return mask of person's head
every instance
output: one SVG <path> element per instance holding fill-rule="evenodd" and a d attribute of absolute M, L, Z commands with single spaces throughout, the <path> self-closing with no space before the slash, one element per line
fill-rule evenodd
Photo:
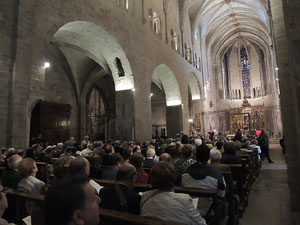
<path fill-rule="evenodd" d="M 209 147 L 205 144 L 203 144 L 199 146 L 196 149 L 196 155 L 197 161 L 204 163 L 207 163 L 208 159 L 209 161 L 210 155 L 210 151 Z"/>
<path fill-rule="evenodd" d="M 171 155 L 168 153 L 164 153 L 160 155 L 159 161 L 167 161 L 171 162 L 172 160 Z"/>
<path fill-rule="evenodd" d="M 105 150 L 105 154 L 112 154 L 112 147 L 113 146 L 109 145 L 107 146 L 106 146 Z"/>
<path fill-rule="evenodd" d="M 153 148 L 149 148 L 146 153 L 146 156 L 149 157 L 154 158 L 156 153 L 155 154 L 155 150 Z"/>
<path fill-rule="evenodd" d="M 119 166 L 121 162 L 122 158 L 120 154 L 118 153 L 114 153 L 111 155 L 112 159 L 112 164 L 115 165 Z"/>
<path fill-rule="evenodd" d="M 250 147 L 250 140 L 246 140 L 242 145 L 242 148 L 249 149 L 250 149 L 249 145 Z"/>
<path fill-rule="evenodd" d="M 133 149 L 130 147 L 128 148 L 124 148 L 123 153 L 123 159 L 125 160 L 130 158 L 133 153 Z"/>
<path fill-rule="evenodd" d="M 193 150 L 193 148 L 191 144 L 185 144 L 182 149 L 181 151 L 183 156 L 185 157 L 183 158 L 190 158 L 192 154 Z"/>
<path fill-rule="evenodd" d="M 228 154 L 226 155 L 231 154 L 235 154 L 235 147 L 233 143 L 232 143 L 226 142 L 228 143 L 225 143 L 223 147 L 224 149 L 224 154 Z"/>
<path fill-rule="evenodd" d="M 196 146 L 200 146 L 202 144 L 202 140 L 200 139 L 195 139 L 194 142 Z"/>
<path fill-rule="evenodd" d="M 257 139 L 252 139 L 251 142 L 252 145 L 257 145 L 258 143 Z"/>
<path fill-rule="evenodd" d="M 129 159 L 129 163 L 131 163 L 134 167 L 135 165 L 135 167 L 138 172 L 142 170 L 144 158 L 142 154 L 140 153 L 134 153 Z"/>
<path fill-rule="evenodd" d="M 63 143 L 58 143 L 57 145 L 57 149 L 62 150 L 63 148 Z"/>
<path fill-rule="evenodd" d="M 212 149 L 211 151 L 210 149 L 210 158 L 212 163 L 216 162 L 220 162 L 220 161 L 222 157 L 222 155 L 220 151 L 216 149 Z"/>
<path fill-rule="evenodd" d="M 89 140 L 89 136 L 87 134 L 85 137 L 84 135 L 84 140 L 88 141 Z"/>
<path fill-rule="evenodd" d="M 90 143 L 87 145 L 87 149 L 88 148 L 91 150 L 95 149 L 94 148 L 92 143 Z"/>
<path fill-rule="evenodd" d="M 69 171 L 70 175 L 85 174 L 83 175 L 89 176 L 90 172 L 90 165 L 88 160 L 84 157 L 77 157 L 71 161 Z"/>
<path fill-rule="evenodd" d="M 128 163 L 124 163 L 118 168 L 117 175 L 117 180 L 126 183 L 131 189 L 134 185 L 137 177 L 137 172 L 135 167 L 132 164 Z"/>
<path fill-rule="evenodd" d="M 22 157 L 19 155 L 17 154 L 12 156 L 7 160 L 8 164 L 8 167 L 13 170 L 18 170 L 18 166 L 21 161 L 22 161 Z"/>
<path fill-rule="evenodd" d="M 217 141 L 219 142 L 216 142 L 216 147 L 219 151 L 220 150 L 223 148 L 223 144 L 225 144 L 221 141 Z"/>
<path fill-rule="evenodd" d="M 188 144 L 189 143 L 189 139 L 187 135 L 183 135 L 181 141 L 182 144 Z"/>
<path fill-rule="evenodd" d="M 55 176 L 56 179 L 61 179 L 66 176 L 69 175 L 69 170 L 72 159 L 71 157 L 60 157 L 54 162 L 53 167 L 53 172 Z"/>
<path fill-rule="evenodd" d="M 174 165 L 170 162 L 164 161 L 160 161 L 154 165 L 151 171 L 150 178 L 150 182 L 153 188 L 156 189 L 161 189 L 168 190 L 172 189 L 175 183 L 176 179 L 176 171 Z"/>
<path fill-rule="evenodd" d="M 234 144 L 234 146 L 236 150 L 240 150 L 242 147 L 242 145 L 240 141 L 235 141 Z"/>
<path fill-rule="evenodd" d="M 100 199 L 96 193 L 94 188 L 88 183 L 88 178 L 85 176 L 79 176 L 70 176 L 63 179 L 59 181 L 54 182 L 49 188 L 48 192 L 46 194 L 44 203 L 45 215 L 45 225 L 66 225 L 70 224 L 93 225 L 99 225 L 99 207 Z"/>
<path fill-rule="evenodd" d="M 8 203 L 6 195 L 7 192 L 7 188 L 4 188 L 1 184 L 0 187 L 0 216 L 1 218 L 4 212 L 8 206 Z"/>
<path fill-rule="evenodd" d="M 30 158 L 24 158 L 26 159 L 21 159 L 23 160 L 19 163 L 18 168 L 19 176 L 20 174 L 21 178 L 25 178 L 30 176 L 34 176 L 35 178 L 37 171 L 38 173 L 38 169 L 34 160 Z"/>

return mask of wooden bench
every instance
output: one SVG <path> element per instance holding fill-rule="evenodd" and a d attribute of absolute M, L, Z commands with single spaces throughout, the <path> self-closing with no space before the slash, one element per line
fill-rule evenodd
<path fill-rule="evenodd" d="M 20 223 L 21 223 L 23 218 L 24 218 L 28 215 L 26 211 L 25 205 L 25 201 L 33 201 L 37 203 L 40 207 L 40 209 L 32 215 L 31 214 L 32 225 L 43 225 L 44 219 L 43 212 L 42 208 L 43 210 L 44 195 L 40 195 L 27 193 L 12 189 L 9 188 L 7 194 L 16 198 L 17 207 L 16 210 L 16 218 L 19 224 Z"/>
<path fill-rule="evenodd" d="M 113 210 L 105 209 L 101 208 L 99 211 L 100 221 L 99 225 L 144 225 L 183 225 L 184 223 L 165 221 L 158 219 L 141 216 Z M 43 225 L 43 206 L 45 195 L 31 194 L 22 192 L 12 189 L 8 189 L 8 194 L 12 196 L 16 197 L 18 204 L 19 202 L 18 208 L 24 207 L 20 210 L 25 210 L 23 203 L 27 200 L 28 201 L 34 201 L 41 205 L 41 210 L 36 213 L 32 215 L 32 225 Z M 19 219 L 20 222 L 23 217 Z"/>
<path fill-rule="evenodd" d="M 217 196 L 218 190 L 214 189 L 207 189 L 193 188 L 177 186 L 173 186 L 175 187 L 173 188 L 176 193 L 184 193 L 194 197 L 205 197 L 212 198 L 213 202 L 213 209 L 215 213 L 214 219 L 213 223 L 217 225 L 221 224 L 220 208 L 220 204 L 219 204 Z M 151 184 L 146 184 L 136 183 L 133 188 L 134 191 L 139 192 L 144 192 L 152 189 L 152 188 Z M 110 185 L 115 183 L 115 181 L 113 180 L 109 180 L 95 179 L 93 180 L 102 186 L 105 186 Z"/>
<path fill-rule="evenodd" d="M 184 223 L 173 222 L 169 221 L 165 221 L 158 219 L 141 216 L 136 215 L 128 213 L 113 210 L 105 209 L 101 208 L 100 210 L 99 208 L 100 221 L 100 225 L 183 225 Z"/>

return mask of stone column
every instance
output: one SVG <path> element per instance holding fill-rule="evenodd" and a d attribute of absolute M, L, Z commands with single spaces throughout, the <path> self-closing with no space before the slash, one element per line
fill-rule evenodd
<path fill-rule="evenodd" d="M 182 113 L 182 106 L 180 105 L 178 106 L 167 106 L 166 111 L 167 132 L 167 136 L 173 138 L 175 138 L 177 133 L 179 133 L 181 132 L 183 128 Z"/>

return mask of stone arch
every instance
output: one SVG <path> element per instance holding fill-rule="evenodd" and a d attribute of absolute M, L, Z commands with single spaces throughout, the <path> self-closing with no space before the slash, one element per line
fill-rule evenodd
<path fill-rule="evenodd" d="M 193 73 L 191 73 L 188 77 L 188 81 L 191 92 L 192 98 L 192 100 L 199 100 L 201 99 L 201 95 L 199 83 L 195 74 Z"/>
<path fill-rule="evenodd" d="M 181 95 L 178 83 L 176 78 L 174 74 L 168 66 L 164 64 L 159 64 L 161 65 L 157 66 L 153 72 L 152 79 L 155 84 L 161 89 L 164 90 L 166 97 L 166 102 L 167 106 L 172 106 L 181 105 L 182 103 Z"/>
<path fill-rule="evenodd" d="M 152 80 L 158 87 L 160 89 L 164 92 L 166 100 L 166 119 L 167 137 L 176 137 L 176 135 L 182 131 L 183 126 L 183 122 L 182 100 L 179 86 L 176 78 L 174 74 L 168 66 L 164 64 L 159 64 L 161 65 L 157 66 L 153 72 Z"/>
<path fill-rule="evenodd" d="M 90 22 L 82 21 L 75 21 L 66 24 L 61 27 L 54 35 L 54 39 L 53 41 L 58 47 L 62 46 L 66 46 L 79 50 L 92 59 L 102 67 L 105 71 L 113 76 L 116 91 L 133 89 L 134 85 L 134 81 L 131 68 L 128 60 L 123 49 L 114 38 L 113 36 L 108 33 L 105 29 L 100 26 Z M 116 63 L 116 58 L 118 58 L 122 64 L 122 68 L 124 71 L 124 76 L 119 76 L 119 71 L 118 66 Z M 78 80 L 77 85 L 78 87 Z"/>

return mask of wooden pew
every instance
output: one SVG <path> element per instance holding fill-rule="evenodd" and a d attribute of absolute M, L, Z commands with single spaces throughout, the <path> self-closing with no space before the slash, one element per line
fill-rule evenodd
<path fill-rule="evenodd" d="M 145 217 L 118 211 L 100 208 L 99 211 L 100 221 L 99 225 L 144 225 L 184 225 L 184 223 L 165 221 L 158 219 Z M 37 211 L 37 215 L 32 215 L 32 225 L 43 225 L 43 208 L 42 210 L 44 199 L 44 195 L 31 194 L 22 192 L 12 189 L 8 189 L 8 194 L 15 197 L 19 203 L 19 208 L 24 206 L 23 211 L 25 208 L 25 206 L 21 204 L 20 205 L 21 201 L 35 201 L 41 205 L 41 211 Z"/>
<path fill-rule="evenodd" d="M 28 215 L 26 211 L 25 205 L 25 201 L 33 201 L 37 203 L 40 207 L 40 210 L 39 210 L 32 215 L 31 216 L 32 221 L 32 225 L 43 225 L 44 219 L 43 212 L 42 207 L 43 209 L 44 195 L 40 195 L 27 193 L 12 189 L 9 188 L 7 194 L 16 198 L 17 207 L 16 212 L 16 218 L 19 223 L 21 223 L 23 218 L 24 218 Z"/>
<path fill-rule="evenodd" d="M 221 224 L 221 219 L 219 211 L 220 209 L 220 204 L 218 203 L 217 194 L 218 190 L 214 189 L 207 189 L 193 188 L 177 186 L 173 186 L 175 187 L 173 188 L 176 193 L 184 193 L 194 197 L 207 197 L 212 198 L 213 202 L 213 209 L 215 213 L 214 219 L 213 223 L 217 225 Z M 142 184 L 138 183 L 134 185 L 133 190 L 137 192 L 144 192 L 152 189 L 152 188 L 151 184 Z M 95 179 L 93 180 L 102 186 L 105 186 L 110 185 L 115 183 L 115 181 L 113 180 L 109 180 Z"/>
<path fill-rule="evenodd" d="M 229 219 L 232 223 L 233 224 L 238 224 L 238 219 L 239 221 L 238 214 L 238 206 L 239 202 L 237 198 L 235 196 L 237 193 L 237 182 L 233 180 L 231 172 L 222 172 L 222 174 L 226 183 L 226 196 L 228 204 L 228 221 Z"/>
<path fill-rule="evenodd" d="M 100 210 L 99 208 L 100 221 L 100 225 L 183 225 L 184 223 L 165 221 L 158 219 L 141 216 L 136 215 L 128 213 L 116 211 L 114 210 L 105 209 L 101 208 Z"/>

